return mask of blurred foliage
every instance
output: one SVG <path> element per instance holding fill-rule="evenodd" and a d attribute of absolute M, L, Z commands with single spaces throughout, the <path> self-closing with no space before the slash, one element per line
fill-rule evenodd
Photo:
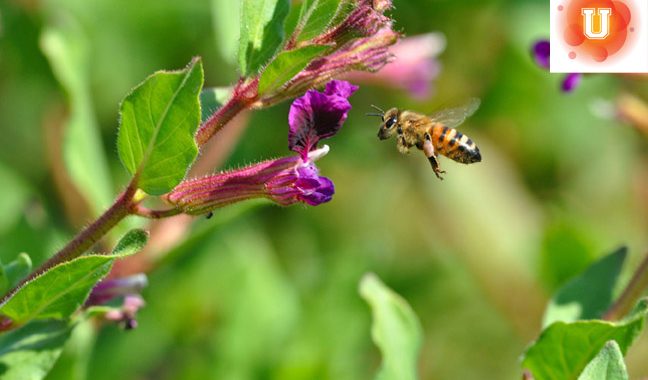
<path fill-rule="evenodd" d="M 439 30 L 447 36 L 447 48 L 440 58 L 443 68 L 433 98 L 418 103 L 399 91 L 362 86 L 351 99 L 354 107 L 344 128 L 329 144 L 332 152 L 318 163 L 323 174 L 335 180 L 336 192 L 333 202 L 314 208 L 259 207 L 220 224 L 218 213 L 211 220 L 195 219 L 190 244 L 182 244 L 152 275 L 138 329 L 126 333 L 112 326 L 78 339 L 85 348 L 97 339 L 86 368 L 91 379 L 206 379 L 370 379 L 381 363 L 370 337 L 371 313 L 356 291 L 363 274 L 373 272 L 407 301 L 421 320 L 423 338 L 419 372 L 424 379 L 519 378 L 519 355 L 540 330 L 543 308 L 552 292 L 598 257 L 623 243 L 629 247 L 629 264 L 636 263 L 648 245 L 648 174 L 646 137 L 603 113 L 626 90 L 648 99 L 648 82 L 622 76 L 590 75 L 574 93 L 564 96 L 558 89 L 560 79 L 536 68 L 528 54 L 532 42 L 548 35 L 548 3 L 543 0 L 396 0 L 393 12 L 398 29 L 409 35 Z M 98 126 L 116 195 L 125 186 L 128 175 L 119 164 L 116 152 L 118 103 L 132 87 L 156 70 L 182 68 L 195 54 L 203 57 L 207 87 L 230 85 L 237 77 L 232 50 L 214 37 L 236 35 L 212 23 L 222 1 L 141 0 L 133 2 L 66 0 L 9 0 L 0 2 L 0 180 L 4 187 L 0 201 L 0 261 L 7 263 L 27 251 L 38 265 L 91 218 L 60 199 L 68 192 L 61 156 L 51 133 L 68 121 L 68 89 L 61 87 L 38 42 L 46 29 L 72 18 L 87 40 L 87 94 Z M 399 155 L 392 142 L 378 142 L 376 119 L 363 116 L 371 104 L 409 108 L 428 113 L 480 96 L 482 107 L 461 129 L 480 145 L 484 161 L 467 167 L 442 159 L 447 179 L 438 182 L 421 154 Z M 252 114 L 247 129 L 224 168 L 285 154 L 288 103 Z M 642 338 L 629 352 L 628 367 L 631 379 L 648 373 L 648 339 Z M 72 371 L 80 371 L 60 362 L 49 379 L 68 379 Z M 74 338 L 61 357 L 74 358 Z"/>

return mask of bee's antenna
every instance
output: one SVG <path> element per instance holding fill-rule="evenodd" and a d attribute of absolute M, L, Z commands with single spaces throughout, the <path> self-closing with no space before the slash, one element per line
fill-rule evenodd
<path fill-rule="evenodd" d="M 371 107 L 380 112 L 381 116 L 384 115 L 385 111 L 378 107 L 372 104 L 371 106 L 370 104 Z"/>
<path fill-rule="evenodd" d="M 364 115 L 369 116 L 374 116 L 381 117 L 382 119 L 383 115 L 384 114 L 379 113 L 367 113 Z"/>

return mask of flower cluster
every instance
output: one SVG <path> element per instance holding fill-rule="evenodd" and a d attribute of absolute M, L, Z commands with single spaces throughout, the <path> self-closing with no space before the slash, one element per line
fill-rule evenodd
<path fill-rule="evenodd" d="M 378 72 L 395 57 L 388 48 L 399 40 L 400 34 L 393 30 L 393 20 L 383 13 L 392 8 L 392 0 L 353 0 L 345 2 L 344 11 L 335 14 L 331 23 L 319 35 L 311 36 L 305 30 L 310 16 L 303 18 L 283 45 L 281 50 L 269 61 L 259 73 L 253 76 L 241 78 L 233 88 L 231 98 L 201 125 L 196 135 L 196 140 L 199 146 L 203 145 L 221 129 L 230 120 L 242 110 L 267 107 L 301 95 L 309 89 L 320 87 L 328 82 L 351 72 L 359 71 Z M 322 49 L 319 55 L 310 59 L 301 70 L 291 76 L 281 77 L 281 82 L 271 86 L 260 87 L 261 80 L 269 69 L 285 53 L 294 52 L 305 47 L 317 47 Z M 304 2 L 303 7 L 318 7 L 317 2 Z M 304 14 L 310 14 L 307 8 Z"/>
<path fill-rule="evenodd" d="M 325 155 L 329 149 L 327 145 L 317 149 L 318 140 L 331 137 L 341 128 L 351 107 L 348 99 L 358 88 L 345 81 L 330 81 L 322 93 L 311 89 L 303 96 L 295 100 L 291 106 L 289 116 L 288 147 L 299 155 L 269 160 L 231 171 L 183 182 L 165 197 L 167 201 L 188 214 L 199 215 L 233 203 L 255 198 L 267 198 L 282 206 L 288 206 L 299 202 L 314 206 L 330 201 L 334 193 L 334 184 L 329 178 L 320 176 L 315 161 Z"/>
<path fill-rule="evenodd" d="M 549 70 L 550 46 L 550 42 L 547 40 L 539 40 L 533 45 L 532 52 L 535 61 L 537 65 L 544 69 Z M 582 77 L 582 73 L 570 73 L 565 76 L 561 84 L 561 88 L 563 92 L 570 92 L 574 90 L 579 84 Z"/>

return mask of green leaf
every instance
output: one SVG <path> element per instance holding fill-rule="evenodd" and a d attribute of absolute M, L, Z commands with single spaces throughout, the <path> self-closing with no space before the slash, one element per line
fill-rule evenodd
<path fill-rule="evenodd" d="M 623 355 L 617 343 L 613 340 L 607 342 L 603 348 L 591 362 L 586 367 L 577 380 L 628 380 L 628 373 L 623 359 Z"/>
<path fill-rule="evenodd" d="M 224 104 L 225 104 L 230 97 L 232 92 L 232 87 L 214 87 L 204 89 L 200 94 L 201 109 L 202 113 L 201 117 L 201 121 L 204 122 L 215 112 Z"/>
<path fill-rule="evenodd" d="M 304 3 L 302 2 L 298 3 L 292 2 L 289 12 L 284 22 L 284 32 L 286 36 L 292 36 L 294 31 L 297 27 L 301 17 Z"/>
<path fill-rule="evenodd" d="M 20 253 L 15 259 L 6 265 L 0 265 L 0 291 L 3 294 L 17 284 L 21 279 L 25 277 L 30 273 L 32 266 L 32 261 L 28 254 L 24 253 Z"/>
<path fill-rule="evenodd" d="M 575 278 L 562 287 L 551 300 L 545 313 L 543 323 L 545 327 L 557 321 L 570 322 L 578 320 L 600 318 L 613 302 L 613 292 L 624 261 L 627 255 L 627 247 L 621 247 L 616 251 L 594 263 L 579 276 Z"/>
<path fill-rule="evenodd" d="M 14 325 L 22 325 L 34 319 L 44 319 L 48 318 L 63 319 L 68 317 L 81 306 L 96 283 L 108 274 L 115 259 L 134 254 L 142 247 L 148 234 L 141 230 L 133 230 L 126 234 L 117 245 L 113 253 L 109 254 L 94 254 L 82 256 L 68 262 L 53 267 L 24 285 L 8 300 L 0 308 L 0 313 L 12 320 Z"/>
<path fill-rule="evenodd" d="M 383 284 L 375 274 L 366 274 L 360 282 L 360 294 L 371 306 L 373 316 L 372 337 L 382 354 L 384 360 L 376 379 L 389 380 L 405 380 L 417 378 L 417 361 L 421 343 L 422 331 L 419 321 L 411 308 L 404 299 Z"/>
<path fill-rule="evenodd" d="M 326 51 L 330 47 L 322 45 L 309 45 L 297 49 L 280 53 L 268 66 L 261 75 L 259 82 L 258 93 L 262 95 L 268 92 L 272 92 L 278 89 L 286 83 L 307 66 L 309 62 Z"/>
<path fill-rule="evenodd" d="M 64 345 L 69 338 L 72 328 L 69 323 L 62 321 L 35 321 L 23 327 L 0 336 L 0 377 L 4 380 L 38 380 L 43 379 L 54 365 L 60 355 Z"/>
<path fill-rule="evenodd" d="M 72 180 L 87 202 L 96 217 L 108 207 L 112 199 L 112 187 L 106 158 L 92 103 L 90 84 L 90 46 L 85 33 L 76 20 L 69 15 L 65 15 L 64 22 L 46 27 L 41 36 L 40 42 L 42 50 L 49 61 L 55 76 L 68 95 L 70 114 L 64 131 L 63 146 L 64 162 Z"/>
<path fill-rule="evenodd" d="M 214 31 L 216 38 L 216 49 L 225 61 L 233 65 L 236 63 L 240 31 L 240 2 L 228 0 L 211 0 L 211 6 Z"/>
<path fill-rule="evenodd" d="M 546 379 L 559 380 L 577 379 L 578 376 L 609 340 L 615 340 L 624 354 L 643 328 L 645 316 L 648 311 L 648 301 L 644 299 L 640 301 L 633 311 L 627 318 L 618 322 L 611 322 L 596 320 L 571 322 L 573 323 L 555 322 L 544 330 L 538 339 L 527 349 L 522 362 L 523 367 L 529 369 L 534 376 L 535 380 L 542 380 Z"/>
<path fill-rule="evenodd" d="M 323 32 L 330 24 L 335 17 L 342 4 L 342 0 L 306 0 L 303 5 L 298 28 L 299 32 L 298 41 L 304 41 L 315 37 Z"/>
<path fill-rule="evenodd" d="M 133 229 L 124 235 L 113 249 L 112 254 L 117 257 L 122 257 L 131 255 L 136 253 L 143 249 L 146 244 L 148 240 L 149 234 L 147 231 L 140 229 Z"/>
<path fill-rule="evenodd" d="M 196 57 L 185 70 L 170 72 L 157 72 L 135 88 L 124 100 L 121 105 L 121 120 L 118 138 L 118 150 L 121 161 L 131 174 L 139 176 L 138 186 L 149 194 L 158 195 L 168 192 L 183 179 L 189 167 L 197 155 L 198 149 L 194 139 L 194 134 L 200 122 L 200 109 L 199 96 L 203 82 L 203 72 L 200 60 Z"/>
<path fill-rule="evenodd" d="M 239 65 L 242 76 L 246 77 L 256 74 L 263 65 L 267 63 L 276 52 L 283 42 L 284 36 L 283 24 L 290 8 L 290 0 L 243 0 L 242 3 L 239 48 Z"/>

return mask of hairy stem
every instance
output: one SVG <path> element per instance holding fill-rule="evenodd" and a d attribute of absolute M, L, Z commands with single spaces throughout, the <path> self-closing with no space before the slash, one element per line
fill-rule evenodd
<path fill-rule="evenodd" d="M 45 272 L 49 269 L 57 265 L 74 259 L 82 255 L 96 243 L 109 231 L 118 223 L 131 213 L 133 205 L 133 199 L 137 189 L 134 180 L 129 186 L 117 199 L 114 204 L 95 221 L 88 226 L 75 236 L 70 242 L 33 272 L 28 276 L 22 280 L 12 289 L 0 299 L 0 304 L 4 303 L 10 298 L 25 284 Z"/>
<path fill-rule="evenodd" d="M 258 79 L 256 78 L 251 81 L 247 81 L 241 80 L 234 88 L 230 100 L 222 106 L 203 123 L 199 128 L 195 137 L 198 146 L 201 147 L 213 136 L 217 133 L 230 121 L 239 113 L 252 105 L 257 99 Z"/>
<path fill-rule="evenodd" d="M 603 316 L 603 320 L 618 320 L 624 317 L 632 309 L 648 286 L 648 253 L 634 274 L 631 280 L 615 303 L 609 308 Z"/>

